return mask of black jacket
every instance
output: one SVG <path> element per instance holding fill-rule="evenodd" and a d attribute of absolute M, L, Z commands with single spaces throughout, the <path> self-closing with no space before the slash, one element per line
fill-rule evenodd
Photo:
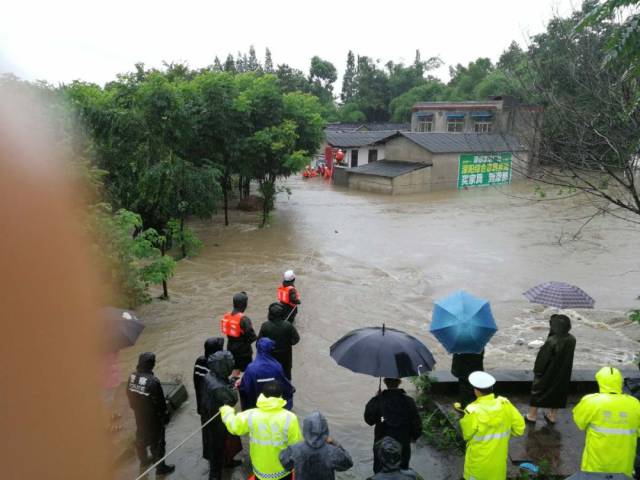
<path fill-rule="evenodd" d="M 233 355 L 227 351 L 218 351 L 208 358 L 209 373 L 204 377 L 201 392 L 201 397 L 199 402 L 201 406 L 201 419 L 203 424 L 216 414 L 221 406 L 226 405 L 232 406 L 236 404 L 238 399 L 237 391 L 233 390 L 228 379 L 234 365 Z M 218 454 L 217 460 L 221 460 L 224 447 L 224 442 L 227 432 L 220 415 L 203 429 L 203 457 L 211 461 Z"/>
<path fill-rule="evenodd" d="M 200 398 L 201 396 L 201 387 L 203 383 L 203 380 L 209 372 L 208 363 L 207 361 L 208 357 L 223 349 L 224 345 L 224 339 L 220 337 L 211 337 L 206 340 L 204 346 L 204 355 L 199 356 L 196 360 L 194 365 L 193 378 L 196 400 L 198 414 L 201 414 Z"/>
<path fill-rule="evenodd" d="M 284 310 L 280 303 L 274 303 L 269 308 L 268 321 L 262 324 L 258 337 L 268 337 L 276 343 L 272 354 L 282 365 L 285 370 L 291 369 L 292 359 L 292 346 L 297 344 L 300 339 L 299 335 L 295 327 L 289 322 L 284 320 L 283 314 Z"/>
<path fill-rule="evenodd" d="M 412 441 L 417 440 L 421 434 L 421 421 L 415 401 L 401 389 L 390 389 L 383 391 L 374 397 L 367 403 L 364 414 L 365 422 L 369 425 L 375 425 L 374 440 L 376 442 L 387 436 L 391 437 L 401 443 L 404 449 Z"/>
<path fill-rule="evenodd" d="M 451 374 L 457 378 L 463 380 L 468 380 L 468 376 L 475 371 L 484 371 L 483 363 L 484 355 L 484 349 L 480 354 L 470 353 L 453 354 L 451 369 Z"/>
<path fill-rule="evenodd" d="M 165 396 L 160 381 L 153 373 L 155 362 L 155 354 L 147 352 L 140 355 L 136 372 L 131 374 L 128 382 L 127 393 L 129 403 L 134 412 L 136 423 L 136 436 L 143 444 L 150 444 L 156 441 L 161 436 L 165 424 L 169 419 Z"/>
<path fill-rule="evenodd" d="M 576 341 L 574 337 L 568 333 L 571 328 L 570 319 L 564 315 L 552 315 L 550 321 L 550 332 L 546 341 L 538 352 L 534 366 L 534 379 L 532 385 L 531 405 L 536 407 L 555 408 L 564 408 L 566 405 L 573 364 L 573 359 Z"/>

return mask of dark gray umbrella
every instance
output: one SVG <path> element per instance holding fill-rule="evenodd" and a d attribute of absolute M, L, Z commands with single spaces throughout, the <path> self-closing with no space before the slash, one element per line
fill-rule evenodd
<path fill-rule="evenodd" d="M 558 282 L 552 281 L 540 284 L 523 293 L 524 296 L 531 302 L 562 309 L 569 308 L 594 308 L 595 300 L 580 288 L 563 282 Z"/>
<path fill-rule="evenodd" d="M 618 473 L 613 474 L 607 473 L 580 472 L 579 472 L 567 478 L 566 480 L 626 480 L 630 479 L 626 475 Z"/>
<path fill-rule="evenodd" d="M 131 311 L 111 307 L 103 308 L 103 317 L 106 323 L 107 331 L 107 346 L 110 351 L 117 351 L 130 346 L 134 345 L 145 326 L 143 325 Z"/>
<path fill-rule="evenodd" d="M 369 327 L 353 330 L 336 342 L 330 348 L 330 355 L 338 364 L 355 372 L 378 377 L 400 378 L 420 375 L 421 372 L 430 371 L 436 363 L 431 353 L 424 344 L 412 336 L 399 330 L 383 327 Z"/>

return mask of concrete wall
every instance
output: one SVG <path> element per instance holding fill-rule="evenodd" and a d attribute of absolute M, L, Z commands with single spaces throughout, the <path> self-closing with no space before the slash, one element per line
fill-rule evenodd
<path fill-rule="evenodd" d="M 400 136 L 387 141 L 385 145 L 385 154 L 388 160 L 405 161 L 424 163 L 430 163 L 432 158 L 432 154 L 423 148 L 419 146 L 405 137 Z"/>
<path fill-rule="evenodd" d="M 431 167 L 426 167 L 392 179 L 393 195 L 395 195 L 428 192 L 431 186 Z"/>
<path fill-rule="evenodd" d="M 333 184 L 338 186 L 349 187 L 349 174 L 347 169 L 343 167 L 336 167 L 333 172 Z"/>
<path fill-rule="evenodd" d="M 351 168 L 351 158 L 353 149 L 358 151 L 358 162 L 357 166 L 368 164 L 368 160 L 369 150 L 378 150 L 377 160 L 381 160 L 385 159 L 385 145 L 377 145 L 375 146 L 369 146 L 358 148 L 342 148 L 345 153 L 345 161 L 347 162 L 347 166 Z"/>
<path fill-rule="evenodd" d="M 391 178 L 370 175 L 360 174 L 349 172 L 349 188 L 352 189 L 376 193 L 389 194 L 393 194 L 393 186 Z"/>

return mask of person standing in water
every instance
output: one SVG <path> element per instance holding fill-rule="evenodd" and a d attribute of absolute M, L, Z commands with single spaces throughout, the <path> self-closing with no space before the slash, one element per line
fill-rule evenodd
<path fill-rule="evenodd" d="M 287 270 L 283 275 L 283 280 L 282 285 L 278 288 L 277 295 L 278 300 L 283 307 L 284 311 L 284 318 L 290 322 L 294 321 L 298 312 L 298 308 L 301 303 L 300 298 L 300 294 L 295 285 L 296 278 L 293 270 Z"/>

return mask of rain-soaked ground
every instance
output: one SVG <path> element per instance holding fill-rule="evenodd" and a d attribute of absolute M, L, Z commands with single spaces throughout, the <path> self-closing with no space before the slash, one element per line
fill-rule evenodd
<path fill-rule="evenodd" d="M 169 449 L 200 425 L 195 410 L 191 377 L 193 363 L 207 337 L 219 334 L 219 318 L 230 306 L 232 294 L 243 289 L 250 295 L 248 313 L 258 330 L 274 297 L 282 270 L 295 269 L 303 303 L 296 323 L 302 339 L 294 351 L 295 412 L 301 417 L 316 409 L 328 416 L 332 435 L 351 452 L 356 466 L 340 478 L 365 478 L 371 474 L 373 429 L 361 419 L 365 403 L 377 391 L 377 380 L 339 368 L 329 356 L 329 346 L 346 332 L 363 326 L 384 324 L 407 331 L 425 342 L 438 360 L 437 369 L 448 369 L 451 361 L 442 348 L 427 332 L 433 301 L 460 288 L 489 299 L 500 329 L 486 350 L 485 368 L 530 369 L 536 352 L 525 345 L 530 341 L 545 338 L 549 311 L 525 302 L 520 294 L 531 286 L 546 280 L 566 281 L 580 286 L 596 298 L 596 311 L 573 312 L 573 333 L 577 339 L 575 365 L 590 368 L 607 363 L 622 365 L 630 363 L 638 349 L 640 329 L 626 320 L 623 313 L 630 308 L 640 308 L 640 258 L 640 227 L 611 218 L 598 218 L 589 223 L 575 242 L 571 238 L 591 211 L 574 200 L 538 202 L 516 198 L 532 194 L 533 186 L 526 183 L 512 186 L 395 197 L 352 192 L 330 186 L 318 178 L 305 182 L 297 178 L 287 181 L 293 195 L 280 197 L 269 229 L 259 229 L 255 214 L 232 212 L 230 227 L 222 227 L 219 219 L 192 224 L 205 246 L 197 258 L 181 261 L 169 285 L 171 301 L 154 301 L 137 312 L 147 326 L 137 344 L 120 355 L 124 375 L 134 368 L 138 353 L 149 350 L 157 353 L 156 374 L 163 380 L 183 378 L 192 396 L 167 427 L 167 444 Z M 460 479 L 462 457 L 441 455 L 424 446 L 415 447 L 411 466 L 431 479 Z M 172 479 L 206 479 L 208 464 L 200 458 L 201 445 L 198 435 L 172 456 L 178 468 Z M 133 458 L 118 470 L 118 478 L 135 478 L 139 470 Z M 231 478 L 244 478 L 239 470 Z"/>

